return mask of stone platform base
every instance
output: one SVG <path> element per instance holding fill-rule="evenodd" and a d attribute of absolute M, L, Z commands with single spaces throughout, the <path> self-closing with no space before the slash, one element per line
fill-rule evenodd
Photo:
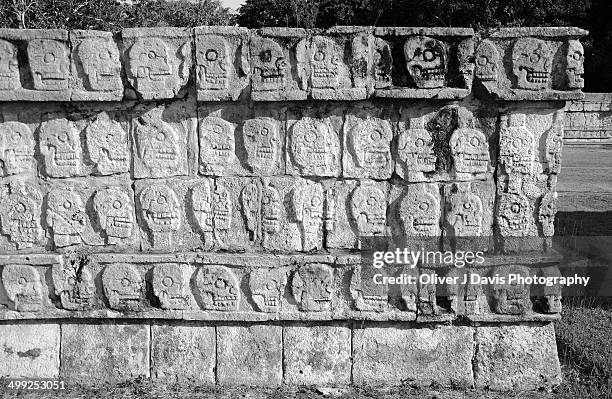
<path fill-rule="evenodd" d="M 144 377 L 159 381 L 230 385 L 331 385 L 382 386 L 409 384 L 423 386 L 434 384 L 444 387 L 473 387 L 500 390 L 522 390 L 553 386 L 562 382 L 553 323 L 524 323 L 511 325 L 463 326 L 426 326 L 403 323 L 353 323 L 299 324 L 289 323 L 267 324 L 212 324 L 176 322 L 126 323 L 74 323 L 66 321 L 58 323 L 38 323 L 0 324 L 0 377 L 60 378 L 89 385 L 105 382 L 118 382 Z"/>

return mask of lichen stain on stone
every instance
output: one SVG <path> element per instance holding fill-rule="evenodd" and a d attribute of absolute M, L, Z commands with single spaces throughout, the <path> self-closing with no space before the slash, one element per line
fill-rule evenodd
<path fill-rule="evenodd" d="M 16 352 L 19 357 L 22 358 L 29 358 L 34 359 L 40 356 L 42 352 L 43 351 L 39 348 L 33 348 L 35 349 L 30 349 L 24 352 Z"/>

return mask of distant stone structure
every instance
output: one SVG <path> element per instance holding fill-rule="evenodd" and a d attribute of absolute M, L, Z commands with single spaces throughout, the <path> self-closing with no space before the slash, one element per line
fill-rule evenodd
<path fill-rule="evenodd" d="M 586 93 L 584 100 L 576 100 L 568 103 L 566 108 L 565 129 L 564 138 L 566 143 L 585 144 L 612 144 L 612 94 L 608 93 Z"/>
<path fill-rule="evenodd" d="M 566 101 L 581 100 L 583 51 L 578 39 L 587 33 L 577 28 L 512 28 L 477 34 L 466 28 L 389 28 L 337 27 L 325 31 L 276 28 L 203 27 L 126 29 L 116 36 L 104 32 L 48 30 L 0 30 L 0 320 L 0 376 L 69 378 L 85 382 L 118 381 L 143 376 L 161 380 L 227 384 L 415 384 L 523 390 L 558 384 L 560 373 L 552 321 L 560 319 L 560 286 L 536 293 L 524 284 L 443 284 L 419 278 L 430 274 L 461 280 L 468 273 L 490 278 L 496 275 L 555 276 L 559 257 L 551 250 Z M 464 268 L 428 263 L 380 271 L 417 276 L 418 285 L 374 284 L 374 270 L 359 253 L 371 236 L 387 237 L 391 245 L 419 244 L 432 251 L 484 250 L 484 263 Z"/>

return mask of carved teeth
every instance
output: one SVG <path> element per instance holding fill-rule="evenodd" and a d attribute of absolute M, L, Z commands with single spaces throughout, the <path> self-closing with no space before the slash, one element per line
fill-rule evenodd
<path fill-rule="evenodd" d="M 548 83 L 549 77 L 549 73 L 544 71 L 539 71 L 527 70 L 526 80 L 531 83 L 543 84 Z"/>
<path fill-rule="evenodd" d="M 496 80 L 496 75 L 494 74 L 477 74 L 478 78 L 483 81 L 492 81 Z"/>
<path fill-rule="evenodd" d="M 54 160 L 56 165 L 61 166 L 76 166 L 77 164 L 77 154 L 73 152 L 56 152 L 54 156 Z"/>
<path fill-rule="evenodd" d="M 283 83 L 284 81 L 284 75 L 279 73 L 275 71 L 274 72 L 268 71 L 262 71 L 260 76 L 263 83 Z"/>
<path fill-rule="evenodd" d="M 333 78 L 337 77 L 338 73 L 337 69 L 331 69 L 323 67 L 320 67 L 314 66 L 313 70 L 313 74 L 315 78 Z"/>
<path fill-rule="evenodd" d="M 387 164 L 387 153 L 384 151 L 366 151 L 365 158 L 365 163 L 370 165 L 371 167 L 378 166 L 383 166 Z"/>
<path fill-rule="evenodd" d="M 444 80 L 444 70 L 441 68 L 423 68 L 421 71 L 421 76 L 426 80 Z"/>
<path fill-rule="evenodd" d="M 153 222 L 153 223 L 158 224 L 165 225 L 169 225 L 178 220 L 178 216 L 176 213 L 172 212 L 152 212 L 148 211 L 148 214 Z"/>

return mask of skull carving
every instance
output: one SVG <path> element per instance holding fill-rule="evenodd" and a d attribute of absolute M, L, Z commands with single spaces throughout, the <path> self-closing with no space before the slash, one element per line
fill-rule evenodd
<path fill-rule="evenodd" d="M 380 274 L 379 270 L 372 268 L 363 268 L 358 264 L 352 272 L 350 287 L 351 295 L 354 301 L 355 306 L 358 310 L 367 311 L 376 311 L 381 312 L 387 310 L 389 306 L 389 288 L 387 284 L 377 284 L 374 279 L 374 274 Z"/>
<path fill-rule="evenodd" d="M 473 38 L 469 38 L 462 41 L 458 44 L 457 51 L 457 55 L 459 66 L 459 71 L 463 79 L 463 87 L 469 89 L 472 87 L 473 80 L 475 69 L 476 68 L 474 55 L 475 49 L 474 50 L 475 44 Z"/>
<path fill-rule="evenodd" d="M 163 309 L 185 309 L 189 307 L 190 299 L 189 279 L 188 270 L 181 267 L 182 265 L 171 263 L 162 263 L 155 266 L 153 270 L 152 284 L 154 295 L 158 298 Z"/>
<path fill-rule="evenodd" d="M 362 236 L 382 235 L 385 231 L 386 217 L 386 194 L 380 189 L 371 185 L 362 185 L 354 189 L 351 196 L 350 203 L 351 218 L 356 225 L 358 234 Z"/>
<path fill-rule="evenodd" d="M 47 196 L 47 207 L 46 219 L 47 225 L 52 228 L 54 242 L 56 247 L 63 247 L 82 243 L 82 235 L 85 231 L 88 219 L 83 202 L 80 196 L 69 188 L 63 189 L 55 189 L 49 192 Z"/>
<path fill-rule="evenodd" d="M 5 122 L 0 125 L 0 176 L 5 176 L 17 174 L 34 170 L 34 140 L 32 132 L 28 126 L 19 122 Z"/>
<path fill-rule="evenodd" d="M 20 76 L 17 55 L 17 47 L 8 41 L 0 40 L 0 90 L 13 90 L 21 88 Z"/>
<path fill-rule="evenodd" d="M 94 162 L 97 173 L 104 175 L 108 175 L 120 173 L 128 173 L 130 161 L 129 155 L 127 133 L 118 122 L 111 120 L 109 116 L 105 111 L 96 116 L 92 122 L 85 129 L 88 154 L 92 162 Z"/>
<path fill-rule="evenodd" d="M 449 144 L 454 163 L 455 169 L 457 173 L 487 173 L 489 165 L 489 146 L 486 137 L 482 132 L 472 128 L 464 127 L 460 127 L 453 132 L 450 139 Z"/>
<path fill-rule="evenodd" d="M 550 314 L 561 313 L 562 309 L 562 286 L 554 283 L 551 287 L 547 285 L 543 287 L 544 292 L 544 296 L 543 311 Z M 546 278 L 550 277 L 554 277 L 558 278 L 562 276 L 558 267 L 554 266 L 550 267 L 546 267 L 541 270 L 541 275 Z"/>
<path fill-rule="evenodd" d="M 300 223 L 303 234 L 303 250 L 308 251 L 316 248 L 320 245 L 319 240 L 321 236 L 321 231 L 323 212 L 323 189 L 321 184 L 307 181 L 303 184 L 298 185 L 293 192 L 292 203 L 296 219 Z"/>
<path fill-rule="evenodd" d="M 519 89 L 538 90 L 547 89 L 549 82 L 552 69 L 553 59 L 552 49 L 548 43 L 540 39 L 532 38 L 518 38 L 514 45 L 512 55 L 512 60 L 513 72 L 517 79 L 517 85 Z"/>
<path fill-rule="evenodd" d="M 433 88 L 444 87 L 447 64 L 447 56 L 445 47 L 443 43 L 435 39 L 424 36 L 415 36 L 407 39 L 404 48 L 407 71 L 417 88 Z"/>
<path fill-rule="evenodd" d="M 434 172 L 436 167 L 436 155 L 434 152 L 434 144 L 432 136 L 424 127 L 424 122 L 422 117 L 411 119 L 410 128 L 402 132 L 398 140 L 398 163 L 403 165 L 409 181 L 413 175 L 417 175 L 423 178 L 423 173 Z"/>
<path fill-rule="evenodd" d="M 227 233 L 231 226 L 232 216 L 232 202 L 229 191 L 223 185 L 217 185 L 215 189 L 214 198 L 214 225 L 217 232 L 221 231 Z"/>
<path fill-rule="evenodd" d="M 171 86 L 173 70 L 169 57 L 168 47 L 164 41 L 158 38 L 150 37 L 145 38 L 140 38 L 133 44 L 128 53 L 130 69 L 131 74 L 134 79 L 135 88 L 141 93 L 158 92 L 164 92 Z"/>
<path fill-rule="evenodd" d="M 40 128 L 40 151 L 44 158 L 45 170 L 48 175 L 52 177 L 69 177 L 81 175 L 81 163 L 82 151 L 79 133 L 74 124 L 66 119 L 60 119 L 54 119 L 43 123 Z"/>
<path fill-rule="evenodd" d="M 173 233 L 177 231 L 180 227 L 182 222 L 179 201 L 174 191 L 168 186 L 161 184 L 155 184 L 147 186 L 143 189 L 139 196 L 142 214 L 146 225 L 153 237 L 153 247 L 166 247 L 171 246 Z"/>
<path fill-rule="evenodd" d="M 316 36 L 312 39 L 311 82 L 313 88 L 337 88 L 341 86 L 341 77 L 347 78 L 348 73 L 348 69 L 343 61 L 343 49 L 333 40 L 329 38 Z"/>
<path fill-rule="evenodd" d="M 0 224 L 3 233 L 9 236 L 9 240 L 16 244 L 17 249 L 30 248 L 41 240 L 43 236 L 43 231 L 40 224 L 42 195 L 38 189 L 28 185 L 12 185 L 8 187 L 10 191 L 4 195 L 0 194 Z"/>
<path fill-rule="evenodd" d="M 34 267 L 27 265 L 5 265 L 2 270 L 2 280 L 8 299 L 14 303 L 14 310 L 21 312 L 35 312 L 41 310 L 43 301 L 42 290 L 41 277 Z"/>
<path fill-rule="evenodd" d="M 259 234 L 259 228 L 258 224 L 260 220 L 262 195 L 261 186 L 258 182 L 258 180 L 253 180 L 246 184 L 240 193 L 240 203 L 242 207 L 242 212 L 246 221 L 246 227 L 249 232 L 250 240 L 255 241 Z"/>
<path fill-rule="evenodd" d="M 283 50 L 279 44 L 273 40 L 268 38 L 253 37 L 251 40 L 251 62 L 253 75 L 252 80 L 254 91 L 266 91 L 283 90 L 287 84 L 289 72 L 289 66 Z"/>
<path fill-rule="evenodd" d="M 144 282 L 139 272 L 133 265 L 121 263 L 107 265 L 102 273 L 102 283 L 105 295 L 108 300 L 110 308 L 121 311 L 138 310 L 142 308 L 141 300 L 143 296 Z"/>
<path fill-rule="evenodd" d="M 567 44 L 566 63 L 567 61 L 566 69 L 567 87 L 570 89 L 580 89 L 584 88 L 584 81 L 583 77 L 584 71 L 584 49 L 582 44 L 576 40 L 569 40 Z"/>
<path fill-rule="evenodd" d="M 476 237 L 481 235 L 482 230 L 483 208 L 481 199 L 476 195 L 472 193 L 463 191 L 459 191 L 452 194 L 449 201 L 446 216 L 447 221 L 452 229 L 452 235 L 456 237 Z"/>
<path fill-rule="evenodd" d="M 196 277 L 196 285 L 202 305 L 205 310 L 230 311 L 237 311 L 240 299 L 240 290 L 238 282 L 233 272 L 227 267 L 215 265 L 206 265 L 198 269 Z"/>
<path fill-rule="evenodd" d="M 502 116 L 502 120 L 500 134 L 500 161 L 505 167 L 507 173 L 517 172 L 524 174 L 530 174 L 532 170 L 535 153 L 535 141 L 533 135 L 526 127 L 526 116 L 523 114 L 511 114 Z"/>
<path fill-rule="evenodd" d="M 27 52 L 35 90 L 55 91 L 68 89 L 69 67 L 69 51 L 66 45 L 58 41 L 46 39 L 33 39 L 28 43 Z"/>
<path fill-rule="evenodd" d="M 199 184 L 192 188 L 191 196 L 192 208 L 196 221 L 202 233 L 206 235 L 214 232 L 214 228 L 213 197 L 211 191 L 211 182 L 207 179 L 203 179 Z M 208 238 L 212 240 L 212 236 Z"/>
<path fill-rule="evenodd" d="M 373 172 L 389 169 L 391 157 L 390 150 L 390 144 L 392 137 L 392 132 L 388 122 L 380 119 L 367 119 L 362 121 L 351 130 L 349 136 L 349 150 L 351 151 L 357 166 Z"/>
<path fill-rule="evenodd" d="M 510 275 L 516 275 L 525 278 L 530 276 L 530 272 L 528 268 L 521 266 L 513 265 L 515 266 L 505 266 L 499 267 L 494 270 L 495 274 L 504 278 L 505 283 L 501 284 L 496 284 L 493 289 L 494 305 L 495 312 L 501 314 L 510 314 L 517 315 L 524 314 L 532 310 L 532 303 L 530 299 L 530 286 L 519 281 L 510 281 Z"/>
<path fill-rule="evenodd" d="M 479 283 L 474 283 L 471 279 L 471 275 L 479 275 L 476 270 L 468 270 L 453 268 L 445 276 L 459 282 L 458 284 L 447 284 L 448 297 L 451 303 L 451 309 L 455 314 L 464 315 L 471 315 L 484 313 L 487 306 L 487 300 L 484 294 L 482 287 Z M 464 280 L 467 283 L 463 284 Z"/>
<path fill-rule="evenodd" d="M 374 82 L 376 89 L 386 88 L 392 86 L 392 74 L 393 62 L 391 50 L 389 43 L 380 38 L 374 38 L 374 45 L 373 62 L 374 66 Z"/>
<path fill-rule="evenodd" d="M 218 117 L 207 117 L 200 121 L 199 128 L 200 156 L 201 171 L 205 173 L 220 174 L 230 166 L 235 161 L 235 151 L 234 128 L 230 123 Z"/>
<path fill-rule="evenodd" d="M 503 193 L 498 206 L 498 225 L 502 236 L 507 237 L 518 237 L 525 236 L 529 229 L 532 216 L 532 210 L 528 199 L 521 195 L 512 193 Z"/>
<path fill-rule="evenodd" d="M 440 219 L 441 215 L 440 202 L 433 194 L 418 188 L 411 188 L 400 203 L 400 217 L 403 223 L 405 233 L 407 237 L 434 237 L 440 235 Z"/>
<path fill-rule="evenodd" d="M 152 177 L 163 177 L 180 173 L 180 135 L 172 126 L 160 119 L 156 118 L 148 114 L 146 114 L 139 118 L 136 127 L 136 133 L 139 156 L 144 164 L 150 171 Z"/>
<path fill-rule="evenodd" d="M 493 81 L 497 80 L 498 76 L 500 57 L 499 52 L 496 47 L 495 44 L 488 40 L 485 40 L 481 42 L 476 50 L 476 66 L 475 73 L 477 78 L 482 82 Z"/>
<path fill-rule="evenodd" d="M 247 162 L 254 173 L 269 174 L 274 172 L 278 166 L 280 141 L 278 127 L 275 120 L 268 118 L 258 118 L 246 120 L 243 127 L 243 138 L 244 144 L 247 154 Z"/>
<path fill-rule="evenodd" d="M 197 42 L 198 51 L 196 57 L 198 68 L 197 74 L 198 80 L 198 88 L 205 90 L 228 90 L 232 72 L 233 72 L 230 48 L 228 43 L 223 37 L 214 35 L 197 36 Z"/>
<path fill-rule="evenodd" d="M 275 313 L 281 311 L 281 299 L 287 283 L 287 276 L 285 271 L 277 269 L 259 268 L 252 270 L 249 276 L 249 287 L 253 301 L 260 312 Z"/>
<path fill-rule="evenodd" d="M 278 191 L 275 187 L 269 185 L 265 185 L 262 190 L 262 225 L 264 234 L 272 235 L 279 232 L 281 228 L 281 216 L 282 204 L 280 195 Z"/>
<path fill-rule="evenodd" d="M 542 198 L 540 204 L 538 215 L 539 221 L 542 227 L 542 234 L 546 237 L 552 237 L 554 234 L 554 221 L 557 211 L 557 192 L 547 192 Z"/>
<path fill-rule="evenodd" d="M 306 117 L 296 122 L 293 126 L 291 133 L 291 147 L 290 149 L 293 160 L 303 175 L 330 176 L 336 175 L 339 171 L 339 141 L 337 136 L 330 125 L 324 121 Z"/>
<path fill-rule="evenodd" d="M 78 47 L 78 51 L 77 55 L 85 73 L 90 90 L 97 91 L 114 91 L 123 89 L 123 84 L 121 78 L 121 65 L 119 57 L 119 52 L 116 45 L 112 40 L 100 38 L 86 38 Z"/>
<path fill-rule="evenodd" d="M 66 264 L 59 264 L 53 265 L 52 272 L 52 278 L 55 289 L 55 293 L 59 296 L 63 308 L 69 310 L 82 310 L 92 307 L 95 294 L 95 285 L 91 273 L 87 264 L 70 262 Z"/>
<path fill-rule="evenodd" d="M 110 245 L 116 245 L 121 244 L 132 237 L 133 226 L 134 222 L 134 208 L 128 193 L 119 187 L 112 187 L 103 189 L 97 191 L 93 198 L 94 208 L 97 214 L 98 220 L 102 229 L 106 235 L 106 243 Z"/>
<path fill-rule="evenodd" d="M 331 310 L 331 302 L 333 290 L 333 273 L 331 268 L 325 264 L 315 263 L 311 263 L 300 267 L 293 275 L 292 284 L 292 294 L 298 304 L 299 309 L 305 311 L 319 312 Z"/>

